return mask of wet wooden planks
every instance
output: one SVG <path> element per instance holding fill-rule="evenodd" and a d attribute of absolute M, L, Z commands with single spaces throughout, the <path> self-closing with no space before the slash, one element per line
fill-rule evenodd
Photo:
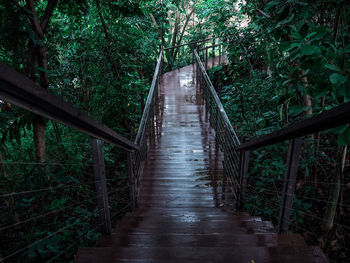
<path fill-rule="evenodd" d="M 249 263 L 268 262 L 316 262 L 313 249 L 307 247 L 303 239 L 298 235 L 275 235 L 273 224 L 241 212 L 232 213 L 233 198 L 228 184 L 223 175 L 223 156 L 215 140 L 215 132 L 210 128 L 209 117 L 194 78 L 193 67 L 189 66 L 163 75 L 160 90 L 160 97 L 153 135 L 149 142 L 148 158 L 144 166 L 139 195 L 139 208 L 126 216 L 119 222 L 111 235 L 101 237 L 97 242 L 95 248 L 80 248 L 75 260 L 80 263 L 97 262 L 190 262 L 245 262 Z"/>

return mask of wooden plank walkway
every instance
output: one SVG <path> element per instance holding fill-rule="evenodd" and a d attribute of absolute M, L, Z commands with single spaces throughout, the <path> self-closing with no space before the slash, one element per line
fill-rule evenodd
<path fill-rule="evenodd" d="M 271 223 L 241 212 L 234 213 L 230 211 L 231 198 L 226 181 L 223 177 L 222 155 L 215 140 L 215 132 L 211 129 L 201 94 L 196 86 L 192 66 L 188 66 L 181 69 L 164 74 L 161 82 L 159 107 L 157 109 L 156 123 L 142 177 L 139 198 L 139 208 L 125 217 L 117 226 L 112 235 L 101 237 L 94 248 L 81 248 L 76 256 L 75 262 L 85 263 L 90 262 L 216 262 L 243 262 L 247 263 L 270 262 L 322 262 L 314 254 L 313 249 L 308 247 L 299 235 L 276 235 Z"/>

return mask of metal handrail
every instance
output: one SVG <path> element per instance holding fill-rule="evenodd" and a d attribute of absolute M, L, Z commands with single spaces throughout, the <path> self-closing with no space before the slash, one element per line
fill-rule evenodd
<path fill-rule="evenodd" d="M 177 45 L 173 47 L 168 47 L 163 49 L 164 51 L 173 49 L 189 45 L 193 45 L 194 44 L 206 42 L 211 40 L 214 38 L 209 38 L 205 39 L 196 41 L 194 41 L 187 43 L 179 45 Z"/>
<path fill-rule="evenodd" d="M 149 137 L 150 137 L 152 126 L 154 123 L 155 107 L 157 102 L 158 94 L 158 89 L 160 81 L 160 77 L 162 72 L 163 56 L 163 50 L 161 50 L 158 59 L 157 65 L 154 74 L 151 86 L 144 109 L 135 141 L 139 148 L 138 149 L 131 158 L 133 178 L 135 204 L 137 204 L 138 187 L 140 183 L 140 178 L 143 164 L 147 156 L 147 146 Z"/>
<path fill-rule="evenodd" d="M 203 64 L 200 59 L 198 54 L 196 50 L 195 52 L 195 56 L 201 72 L 203 75 L 208 86 L 209 91 L 215 102 L 220 110 L 220 114 L 224 120 L 225 124 L 232 135 L 236 146 L 240 145 L 240 142 L 236 133 L 232 126 L 231 122 L 230 122 L 225 110 L 218 96 L 212 83 L 211 82 L 209 77 L 205 69 Z"/>
<path fill-rule="evenodd" d="M 65 125 L 76 129 L 95 138 L 114 144 L 123 149 L 128 151 L 137 150 L 138 146 L 126 138 L 122 136 L 96 120 L 90 117 L 85 113 L 79 110 L 72 105 L 64 101 L 59 97 L 51 93 L 47 90 L 39 86 L 24 75 L 19 73 L 2 63 L 0 63 L 0 99 L 2 99 L 36 114 L 61 123 Z"/>
<path fill-rule="evenodd" d="M 343 125 L 348 124 L 350 119 L 350 102 L 348 102 L 329 110 L 327 110 L 317 115 L 304 120 L 299 121 L 289 125 L 286 127 L 279 130 L 266 135 L 261 136 L 239 146 L 237 150 L 249 150 L 259 148 L 292 139 L 309 135 L 310 134 L 334 128 Z"/>
<path fill-rule="evenodd" d="M 145 106 L 140 123 L 140 124 L 137 135 L 135 139 L 135 144 L 139 145 L 141 137 L 145 130 L 146 123 L 148 122 L 150 113 L 151 105 L 153 101 L 155 98 L 156 93 L 155 91 L 158 86 L 158 82 L 159 74 L 161 70 L 161 66 L 163 57 L 163 51 L 162 49 L 158 57 L 158 61 L 156 67 L 153 77 L 151 87 L 149 91 L 149 92 Z"/>
<path fill-rule="evenodd" d="M 39 86 L 34 82 L 22 74 L 17 72 L 4 64 L 0 63 L 0 99 L 11 103 L 29 111 L 52 120 L 56 121 L 80 131 L 91 137 L 92 155 L 94 176 L 95 180 L 96 198 L 101 229 L 102 234 L 111 234 L 111 221 L 106 180 L 104 157 L 103 153 L 102 140 L 111 143 L 128 152 L 128 157 L 134 150 L 138 151 L 139 147 L 131 141 L 79 110 L 71 104 L 66 102 L 59 97 L 51 93 L 46 89 Z M 133 191 L 134 187 L 129 179 L 130 194 L 131 204 L 133 204 Z"/>
<path fill-rule="evenodd" d="M 236 133 L 231 124 L 220 100 L 211 82 L 203 64 L 196 50 L 194 53 L 196 60 L 196 79 L 202 92 L 202 95 L 206 103 L 206 107 L 210 115 L 210 124 L 215 129 L 216 135 L 220 147 L 224 154 L 224 170 L 225 176 L 229 179 L 235 199 L 238 200 L 240 193 L 240 153 L 235 149 L 241 144 Z"/>

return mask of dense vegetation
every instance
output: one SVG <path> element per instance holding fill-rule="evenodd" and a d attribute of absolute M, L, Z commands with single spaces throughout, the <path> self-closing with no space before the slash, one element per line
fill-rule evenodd
<path fill-rule="evenodd" d="M 200 10 L 201 16 L 206 18 L 204 27 L 210 32 L 214 31 L 217 36 L 227 41 L 228 66 L 212 69 L 211 74 L 216 86 L 221 89 L 221 97 L 232 123 L 239 134 L 254 137 L 269 133 L 302 118 L 306 118 L 350 100 L 350 50 L 349 19 L 350 7 L 347 1 L 250 1 L 233 4 L 228 1 L 208 1 L 202 4 Z M 298 177 L 296 194 L 292 212 L 294 217 L 289 230 L 301 233 L 309 244 L 319 244 L 334 262 L 347 262 L 349 255 L 350 230 L 349 225 L 349 162 L 347 145 L 350 141 L 350 132 L 349 125 L 305 138 Z M 288 144 L 278 144 L 252 152 L 251 156 L 247 203 L 246 208 L 254 214 L 261 215 L 277 224 L 279 215 L 281 192 L 287 154 Z"/>
<path fill-rule="evenodd" d="M 228 65 L 213 68 L 210 72 L 232 123 L 239 134 L 254 137 L 271 132 L 299 119 L 311 116 L 350 100 L 349 74 L 350 38 L 349 33 L 350 7 L 347 1 L 339 0 L 320 1 L 296 0 L 271 1 L 267 0 L 239 1 L 232 0 L 182 1 L 121 0 L 117 1 L 82 0 L 2 0 L 0 4 L 0 61 L 26 75 L 42 87 L 59 96 L 119 133 L 131 139 L 135 137 L 141 116 L 141 109 L 149 88 L 160 47 L 170 47 L 214 36 L 224 42 L 229 61 Z M 51 261 L 70 262 L 78 246 L 93 244 L 99 232 L 91 159 L 91 149 L 88 136 L 57 123 L 35 116 L 4 101 L 0 101 L 0 172 L 0 262 L 4 259 L 14 262 L 46 262 Z M 345 262 L 349 256 L 349 166 L 347 154 L 350 141 L 350 129 L 348 125 L 337 129 L 305 138 L 293 211 L 293 221 L 289 230 L 301 233 L 310 244 L 319 244 L 335 262 Z M 277 222 L 288 143 L 272 146 L 253 152 L 246 209 L 253 213 Z M 119 218 L 129 209 L 125 154 L 112 145 L 105 144 L 104 149 L 109 193 L 113 218 Z M 166 71 L 191 62 L 191 46 L 182 49 L 174 48 L 166 51 Z"/>

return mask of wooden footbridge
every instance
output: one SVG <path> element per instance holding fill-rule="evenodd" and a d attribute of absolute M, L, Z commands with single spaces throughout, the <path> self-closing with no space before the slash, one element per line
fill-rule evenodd
<path fill-rule="evenodd" d="M 302 237 L 298 235 L 281 235 L 274 233 L 274 228 L 271 222 L 265 222 L 257 217 L 251 217 L 247 213 L 230 211 L 232 207 L 232 194 L 223 175 L 223 156 L 216 138 L 215 130 L 211 127 L 202 92 L 196 80 L 194 66 L 189 66 L 169 72 L 160 77 L 159 100 L 156 107 L 155 126 L 150 135 L 147 156 L 141 175 L 137 209 L 127 215 L 108 236 L 102 236 L 97 242 L 97 247 L 79 249 L 76 259 L 78 263 L 99 262 L 246 262 L 314 262 L 312 248 L 307 247 Z"/>
<path fill-rule="evenodd" d="M 288 233 L 295 182 L 302 136 L 321 130 L 332 128 L 347 122 L 350 114 L 349 104 L 345 104 L 307 120 L 296 123 L 272 134 L 241 143 L 230 123 L 206 71 L 212 64 L 221 63 L 223 56 L 209 58 L 207 47 L 202 50 L 193 48 L 193 58 L 194 64 L 163 74 L 163 50 L 160 55 L 138 133 L 134 143 L 124 138 L 47 92 L 36 87 L 33 83 L 1 64 L 0 97 L 19 106 L 82 131 L 90 135 L 92 144 L 97 196 L 97 202 L 99 209 L 102 235 L 93 247 L 80 248 L 75 257 L 75 262 L 83 263 L 94 262 L 229 262 L 255 263 L 262 262 L 328 262 L 319 248 L 308 246 L 300 235 Z M 244 203 L 248 172 L 249 150 L 287 140 L 291 140 L 283 191 L 279 224 L 275 227 L 272 223 L 250 215 L 242 210 Z M 112 230 L 107 199 L 101 140 L 118 145 L 128 153 L 128 169 L 131 201 L 133 208 Z M 204 54 L 201 59 L 199 52 Z"/>

